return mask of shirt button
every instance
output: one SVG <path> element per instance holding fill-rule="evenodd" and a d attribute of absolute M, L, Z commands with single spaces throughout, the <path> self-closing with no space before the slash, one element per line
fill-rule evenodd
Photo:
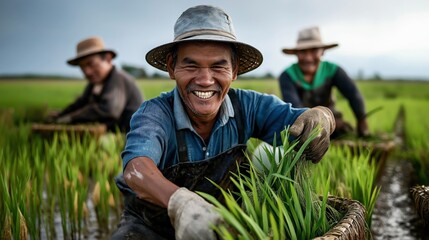
<path fill-rule="evenodd" d="M 205 150 L 208 148 L 204 147 L 202 149 L 203 151 L 207 151 Z"/>
<path fill-rule="evenodd" d="M 206 152 L 206 156 L 209 156 L 209 152 Z"/>

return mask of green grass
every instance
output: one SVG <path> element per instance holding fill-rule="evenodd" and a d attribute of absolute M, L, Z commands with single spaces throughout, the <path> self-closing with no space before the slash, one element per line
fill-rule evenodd
<path fill-rule="evenodd" d="M 34 107 L 48 107 L 54 109 L 62 108 L 79 96 L 83 91 L 87 81 L 79 80 L 2 80 L 0 83 L 0 108 L 13 108 L 18 109 Z M 171 91 L 175 86 L 175 81 L 167 79 L 158 79 L 156 80 L 138 80 L 137 84 L 145 99 L 150 99 L 156 97 L 162 92 Z M 277 82 L 272 80 L 239 81 L 233 82 L 233 87 L 237 87 L 247 89 L 259 90 L 259 91 L 278 95 L 278 89 Z"/>

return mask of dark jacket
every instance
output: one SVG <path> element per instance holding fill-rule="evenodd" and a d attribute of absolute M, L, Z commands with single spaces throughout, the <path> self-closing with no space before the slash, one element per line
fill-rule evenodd
<path fill-rule="evenodd" d="M 83 123 L 96 122 L 106 124 L 109 130 L 114 130 L 118 127 L 122 131 L 129 131 L 129 122 L 133 113 L 137 110 L 143 101 L 143 99 L 138 87 L 132 77 L 124 72 L 113 67 L 113 68 L 103 83 L 103 88 L 100 94 L 97 95 L 93 93 L 94 84 L 90 83 L 87 85 L 83 93 L 78 99 L 63 110 L 60 114 L 60 116 L 70 115 L 71 119 L 71 123 Z"/>

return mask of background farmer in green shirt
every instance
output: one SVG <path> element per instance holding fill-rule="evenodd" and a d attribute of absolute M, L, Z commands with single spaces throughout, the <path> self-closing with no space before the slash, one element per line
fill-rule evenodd
<path fill-rule="evenodd" d="M 343 120 L 341 112 L 335 110 L 335 101 L 332 89 L 336 87 L 340 92 L 348 101 L 357 121 L 357 134 L 362 137 L 369 135 L 368 127 L 364 102 L 361 94 L 352 80 L 341 67 L 333 63 L 321 60 L 325 50 L 338 46 L 336 43 L 328 44 L 322 42 L 320 32 L 318 27 L 311 27 L 303 29 L 299 32 L 296 46 L 292 48 L 284 48 L 282 51 L 286 54 L 297 55 L 298 62 L 288 67 L 281 75 L 279 79 L 282 96 L 285 102 L 290 102 L 295 107 L 309 107 L 322 106 L 329 107 L 334 114 L 336 121 L 336 131 L 330 136 L 334 138 L 354 130 L 352 126 Z"/>

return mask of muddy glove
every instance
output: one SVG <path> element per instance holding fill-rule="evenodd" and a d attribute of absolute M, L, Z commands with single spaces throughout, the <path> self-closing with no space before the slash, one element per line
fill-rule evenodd
<path fill-rule="evenodd" d="M 168 202 L 168 215 L 175 230 L 175 236 L 177 240 L 187 240 L 202 239 L 215 240 L 216 238 L 215 232 L 212 229 L 211 225 L 219 224 L 222 220 L 221 216 L 214 210 L 214 206 L 195 193 L 185 188 L 180 188 L 175 192 L 173 193 Z"/>
<path fill-rule="evenodd" d="M 330 109 L 322 106 L 318 106 L 307 110 L 300 115 L 291 126 L 289 131 L 292 136 L 299 137 L 300 141 L 297 147 L 300 148 L 305 141 L 309 138 L 311 131 L 320 125 L 322 129 L 319 135 L 311 141 L 307 147 L 304 151 L 307 160 L 311 160 L 314 164 L 315 163 L 319 162 L 328 149 L 330 142 L 330 136 L 335 129 L 335 121 L 334 116 Z"/>

